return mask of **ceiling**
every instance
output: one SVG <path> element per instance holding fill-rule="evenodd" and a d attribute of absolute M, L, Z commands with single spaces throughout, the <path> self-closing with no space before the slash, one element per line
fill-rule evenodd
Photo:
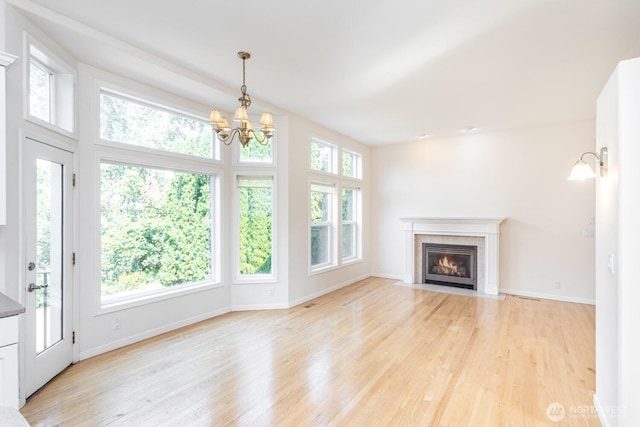
<path fill-rule="evenodd" d="M 243 49 L 253 55 L 247 63 L 247 86 L 256 110 L 267 109 L 300 115 L 364 143 L 374 145 L 415 141 L 419 135 L 444 136 L 455 134 L 465 127 L 492 130 L 551 125 L 595 118 L 595 100 L 618 61 L 640 56 L 640 0 L 322 0 L 237 1 L 167 0 L 8 0 L 80 61 L 135 78 L 231 110 L 239 94 L 242 66 L 235 53 Z M 167 68 L 185 78 L 163 78 Z M 149 67 L 149 59 L 161 67 Z"/>

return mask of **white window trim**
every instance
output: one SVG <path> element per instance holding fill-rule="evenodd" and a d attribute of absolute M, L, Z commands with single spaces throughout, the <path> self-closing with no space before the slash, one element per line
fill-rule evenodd
<path fill-rule="evenodd" d="M 221 211 L 220 207 L 223 170 L 204 166 L 198 162 L 179 162 L 166 156 L 147 156 L 141 158 L 134 153 L 128 153 L 121 150 L 107 150 L 96 152 L 94 166 L 94 192 L 97 196 L 94 204 L 95 242 L 94 247 L 97 267 L 93 277 L 96 288 L 95 314 L 99 315 L 144 305 L 180 296 L 222 287 L 221 274 Z M 129 166 L 173 170 L 179 172 L 206 174 L 213 178 L 212 189 L 213 197 L 211 202 L 212 230 L 212 278 L 208 280 L 181 284 L 174 287 L 145 291 L 133 295 L 113 298 L 107 301 L 102 301 L 101 284 L 101 212 L 100 169 L 102 163 L 123 164 Z"/>
<path fill-rule="evenodd" d="M 278 237 L 277 227 L 278 221 L 277 204 L 277 174 L 273 171 L 249 169 L 250 170 L 238 170 L 233 173 L 233 231 L 232 235 L 233 241 L 233 279 L 232 284 L 236 285 L 243 284 L 272 284 L 277 283 L 277 275 L 278 255 L 277 250 L 278 244 L 277 235 Z M 272 270 L 270 275 L 265 274 L 246 276 L 241 276 L 239 264 L 240 248 L 239 197 L 237 184 L 238 177 L 272 177 L 272 213 L 271 266 Z"/>
<path fill-rule="evenodd" d="M 23 66 L 23 116 L 24 120 L 74 140 L 78 140 L 78 116 L 77 73 L 74 67 L 54 53 L 51 49 L 28 33 L 24 31 L 23 36 L 24 57 Z M 51 121 L 46 121 L 30 114 L 30 68 L 32 57 L 41 66 L 53 74 L 51 91 L 50 108 L 50 115 Z M 60 120 L 58 112 L 63 110 L 60 103 L 71 103 L 72 113 L 69 122 L 71 130 L 59 124 Z M 58 96 L 68 95 L 70 99 L 63 99 Z"/>

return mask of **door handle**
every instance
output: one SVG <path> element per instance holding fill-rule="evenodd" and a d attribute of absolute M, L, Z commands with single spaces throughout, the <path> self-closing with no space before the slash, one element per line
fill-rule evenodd
<path fill-rule="evenodd" d="M 35 285 L 34 283 L 30 283 L 28 287 L 28 291 L 31 292 L 38 289 L 44 289 L 48 287 L 48 284 L 42 285 Z"/>

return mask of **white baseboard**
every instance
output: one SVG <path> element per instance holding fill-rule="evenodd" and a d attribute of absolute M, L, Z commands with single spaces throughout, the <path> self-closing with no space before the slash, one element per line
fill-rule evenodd
<path fill-rule="evenodd" d="M 320 291 L 306 296 L 294 301 L 290 301 L 289 308 L 293 307 L 311 300 L 327 294 L 365 279 L 372 276 L 367 274 L 339 284 L 329 288 L 324 289 Z"/>
<path fill-rule="evenodd" d="M 607 413 L 604 409 L 599 399 L 596 394 L 594 394 L 593 399 L 594 406 L 598 415 L 600 422 L 603 427 L 610 427 L 610 423 L 608 421 L 606 417 Z"/>
<path fill-rule="evenodd" d="M 232 306 L 231 309 L 232 312 L 241 311 L 268 310 L 285 309 L 290 308 L 290 307 L 287 303 L 275 303 L 273 304 L 258 304 L 236 305 Z"/>
<path fill-rule="evenodd" d="M 371 275 L 369 276 L 376 277 L 391 279 L 403 281 L 403 276 L 401 275 L 396 275 L 381 273 L 371 273 Z"/>
<path fill-rule="evenodd" d="M 499 290 L 501 294 L 502 293 L 513 295 L 533 298 L 554 300 L 566 302 L 578 303 L 582 304 L 595 305 L 595 300 L 590 299 L 580 298 L 550 294 L 543 293 L 517 290 L 500 288 Z"/>
<path fill-rule="evenodd" d="M 221 315 L 232 311 L 228 308 L 223 308 L 218 310 L 201 314 L 196 316 L 149 330 L 115 341 L 90 349 L 79 352 L 79 360 L 83 360 L 94 356 L 132 344 L 173 330 Z"/>

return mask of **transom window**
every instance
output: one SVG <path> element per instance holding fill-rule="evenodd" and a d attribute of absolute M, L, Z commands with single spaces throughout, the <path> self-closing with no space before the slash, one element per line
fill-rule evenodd
<path fill-rule="evenodd" d="M 175 153 L 207 158 L 218 159 L 217 146 L 210 124 L 205 121 L 171 109 L 102 90 L 100 97 L 100 136 L 102 140 L 122 143 Z"/>
<path fill-rule="evenodd" d="M 29 58 L 28 77 L 26 81 L 28 85 L 27 92 L 29 97 L 28 104 L 27 119 L 56 131 L 62 131 L 73 134 L 75 130 L 75 74 L 72 68 L 42 46 L 30 42 L 29 47 Z"/>
<path fill-rule="evenodd" d="M 316 139 L 312 139 L 310 146 L 311 154 L 310 158 L 311 160 L 310 164 L 311 170 L 330 173 L 334 174 L 337 173 L 337 146 Z"/>
<path fill-rule="evenodd" d="M 50 123 L 54 120 L 52 116 L 53 110 L 52 101 L 54 97 L 53 91 L 54 81 L 54 73 L 38 60 L 33 57 L 30 62 L 30 98 L 29 111 L 31 115 L 37 118 Z"/>
<path fill-rule="evenodd" d="M 238 150 L 238 162 L 243 164 L 272 165 L 274 162 L 274 149 L 275 137 L 271 137 L 265 145 L 261 144 L 257 142 L 252 138 L 246 146 L 242 146 L 242 144 L 237 144 Z"/>
<path fill-rule="evenodd" d="M 351 150 L 343 149 L 342 152 L 342 167 L 341 171 L 343 176 L 353 178 L 362 179 L 362 173 L 361 169 L 362 161 L 361 155 Z"/>

